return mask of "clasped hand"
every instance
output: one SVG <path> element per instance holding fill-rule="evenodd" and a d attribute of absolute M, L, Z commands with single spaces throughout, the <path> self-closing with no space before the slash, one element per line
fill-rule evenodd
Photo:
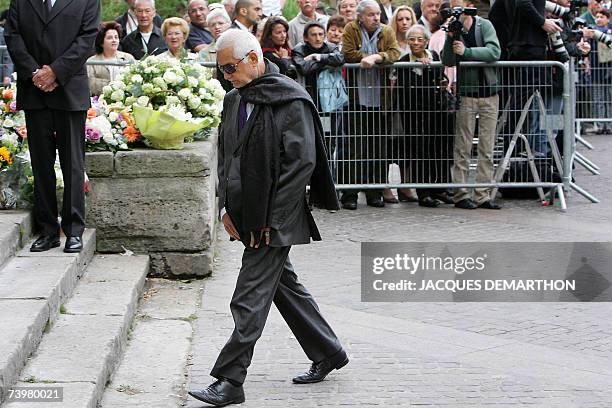
<path fill-rule="evenodd" d="M 271 227 L 266 227 L 261 230 L 258 235 L 259 235 L 258 240 L 256 240 L 256 235 L 252 231 L 250 234 L 250 241 L 249 246 L 252 248 L 259 248 L 260 244 L 264 241 L 266 246 L 268 246 L 270 242 Z M 232 239 L 241 240 L 240 236 L 237 230 L 234 225 L 232 220 L 229 214 L 225 213 L 222 218 L 222 220 L 225 229 Z"/>
<path fill-rule="evenodd" d="M 48 65 L 44 65 L 44 66 L 36 71 L 31 79 L 36 87 L 45 92 L 50 92 L 57 88 L 58 84 L 56 80 L 56 76 L 53 71 Z"/>

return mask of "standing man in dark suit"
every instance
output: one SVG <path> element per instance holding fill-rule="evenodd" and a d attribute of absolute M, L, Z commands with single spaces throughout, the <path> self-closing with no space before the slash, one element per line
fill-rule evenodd
<path fill-rule="evenodd" d="M 254 36 L 256 33 L 258 24 L 261 20 L 263 16 L 262 6 L 260 0 L 238 0 L 235 6 L 234 15 L 235 17 L 230 28 L 235 28 L 251 32 Z"/>
<path fill-rule="evenodd" d="M 158 55 L 164 52 L 168 49 L 163 35 L 161 29 L 154 24 L 154 18 L 156 15 L 155 0 L 134 0 L 135 13 L 138 21 L 138 28 L 121 40 L 121 50 L 130 54 L 136 59 L 140 60 L 146 55 Z"/>
<path fill-rule="evenodd" d="M 138 20 L 136 14 L 134 10 L 134 0 L 125 0 L 128 6 L 128 10 L 123 14 L 115 19 L 116 22 L 121 25 L 122 31 L 121 38 L 125 37 L 138 28 Z M 161 28 L 162 20 L 158 13 L 156 14 L 153 21 L 155 25 L 159 28 Z"/>
<path fill-rule="evenodd" d="M 309 371 L 292 379 L 295 384 L 321 382 L 332 370 L 341 368 L 348 363 L 348 357 L 330 326 L 322 316 L 314 299 L 298 281 L 288 256 L 291 246 L 321 239 L 306 199 L 306 185 L 311 184 L 310 197 L 313 204 L 333 210 L 339 207 L 325 153 L 322 126 L 315 106 L 307 92 L 294 81 L 278 73 L 278 67 L 264 60 L 260 45 L 254 36 L 244 30 L 227 30 L 217 41 L 217 62 L 235 89 L 226 95 L 219 135 L 218 165 L 220 214 L 225 228 L 232 239 L 241 241 L 245 247 L 241 267 L 230 306 L 236 327 L 220 354 L 210 375 L 218 379 L 206 389 L 189 392 L 196 399 L 218 406 L 244 402 L 243 383 L 252 358 L 254 347 L 263 329 L 273 301 L 312 363 Z"/>
<path fill-rule="evenodd" d="M 60 245 L 54 164 L 57 149 L 59 153 L 64 183 L 61 227 L 67 238 L 63 252 L 78 252 L 82 250 L 82 235 L 85 227 L 84 178 L 84 160 L 86 111 L 90 107 L 89 88 L 85 62 L 92 55 L 94 41 L 97 34 L 100 16 L 99 0 L 12 0 L 5 26 L 5 38 L 17 75 L 17 108 L 25 111 L 29 148 L 34 179 L 35 207 L 34 212 L 36 220 L 42 230 L 42 235 L 35 241 L 30 250 L 34 252 L 45 251 Z"/>
<path fill-rule="evenodd" d="M 381 13 L 380 21 L 382 24 L 389 25 L 389 23 L 392 19 L 393 13 L 394 12 L 396 7 L 392 4 L 392 0 L 379 0 L 378 2 L 380 7 Z"/>

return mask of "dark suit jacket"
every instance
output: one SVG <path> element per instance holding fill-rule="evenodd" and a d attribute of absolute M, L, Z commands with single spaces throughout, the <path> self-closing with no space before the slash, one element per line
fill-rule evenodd
<path fill-rule="evenodd" d="M 127 34 L 126 29 L 128 18 L 128 13 L 127 10 L 124 14 L 116 18 L 116 22 L 121 25 L 122 29 L 122 34 L 121 38 L 124 38 Z M 162 21 L 161 17 L 157 14 L 156 14 L 153 21 L 155 26 L 160 27 L 161 29 Z"/>
<path fill-rule="evenodd" d="M 93 53 L 93 44 L 98 31 L 100 12 L 99 0 L 57 0 L 48 18 L 45 18 L 42 0 L 11 0 L 9 13 L 5 26 L 5 39 L 18 76 L 17 105 L 19 109 L 37 109 L 50 108 L 71 111 L 87 110 L 90 105 L 88 81 L 85 62 Z M 38 89 L 31 80 L 34 71 L 44 65 L 49 65 L 57 77 L 58 86 L 53 92 L 45 93 Z"/>
<path fill-rule="evenodd" d="M 121 50 L 130 54 L 136 59 L 139 60 L 145 55 L 143 48 L 142 37 L 139 31 L 135 30 L 121 40 Z M 164 52 L 168 49 L 164 39 L 160 28 L 154 25 L 151 35 L 147 44 L 147 54 L 158 55 Z"/>
<path fill-rule="evenodd" d="M 378 2 L 381 12 L 380 21 L 383 25 L 384 24 L 388 25 L 390 21 L 385 12 L 382 3 Z M 393 13 L 394 12 L 396 8 L 395 6 L 394 6 L 391 7 Z"/>
<path fill-rule="evenodd" d="M 315 166 L 316 159 L 314 126 L 312 120 L 307 120 L 311 115 L 308 105 L 303 101 L 298 101 L 276 108 L 274 113 L 278 120 L 278 128 L 282 136 L 280 175 L 272 217 L 272 230 L 270 246 L 277 247 L 299 244 L 306 244 L 310 242 L 312 216 L 305 200 L 305 188 L 309 181 Z M 219 130 L 218 154 L 219 200 L 219 208 L 225 207 L 237 228 L 239 229 L 242 197 L 240 171 L 240 142 L 249 128 L 250 119 L 240 133 L 238 129 L 238 110 L 241 97 L 236 89 L 227 94 L 224 100 L 223 116 Z M 252 114 L 256 114 L 257 107 Z"/>

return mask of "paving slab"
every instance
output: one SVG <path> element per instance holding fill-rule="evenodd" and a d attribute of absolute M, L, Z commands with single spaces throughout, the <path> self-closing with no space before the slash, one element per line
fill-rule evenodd
<path fill-rule="evenodd" d="M 145 293 L 142 296 L 134 326 L 124 357 L 105 392 L 101 404 L 101 408 L 144 407 L 156 407 L 165 408 L 182 406 L 186 399 L 186 367 L 190 358 L 193 329 L 192 325 L 202 293 L 202 281 L 171 281 L 160 279 L 148 279 Z"/>

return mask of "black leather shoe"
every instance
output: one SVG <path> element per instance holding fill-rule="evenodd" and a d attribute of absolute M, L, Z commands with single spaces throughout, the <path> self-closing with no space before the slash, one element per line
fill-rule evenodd
<path fill-rule="evenodd" d="M 426 197 L 422 199 L 419 199 L 419 206 L 428 207 L 432 208 L 437 207 L 440 205 L 440 201 L 437 200 L 432 198 L 433 197 Z"/>
<path fill-rule="evenodd" d="M 337 370 L 348 364 L 349 360 L 344 350 L 342 350 L 333 356 L 318 363 L 313 363 L 310 368 L 306 373 L 297 376 L 293 379 L 293 383 L 300 384 L 308 384 L 323 381 L 328 374 L 335 369 Z"/>
<path fill-rule="evenodd" d="M 66 253 L 77 253 L 82 251 L 83 247 L 82 239 L 81 237 L 71 236 L 72 237 L 67 237 L 64 249 L 65 254 Z"/>
<path fill-rule="evenodd" d="M 231 383 L 226 379 L 222 378 L 214 382 L 205 389 L 201 390 L 189 391 L 188 394 L 199 400 L 217 407 L 221 407 L 233 404 L 239 404 L 245 402 L 245 397 L 242 385 L 236 386 Z"/>
<path fill-rule="evenodd" d="M 496 210 L 500 210 L 502 207 L 500 205 L 496 204 L 490 200 L 488 200 L 478 205 L 478 208 L 489 209 Z"/>
<path fill-rule="evenodd" d="M 476 209 L 478 206 L 470 199 L 462 199 L 454 204 L 456 208 L 472 210 L 472 209 Z"/>
<path fill-rule="evenodd" d="M 367 199 L 367 205 L 373 207 L 380 208 L 385 206 L 385 202 L 383 201 L 382 197 L 374 197 L 376 198 Z"/>
<path fill-rule="evenodd" d="M 343 209 L 352 210 L 356 210 L 357 208 L 357 202 L 355 201 L 347 201 L 342 203 L 342 207 Z"/>
<path fill-rule="evenodd" d="M 454 203 L 453 199 L 446 194 L 434 194 L 436 195 L 432 195 L 432 198 L 437 200 L 443 203 L 448 204 L 454 204 Z"/>
<path fill-rule="evenodd" d="M 51 249 L 60 246 L 60 240 L 58 235 L 42 235 L 31 245 L 30 252 L 43 252 Z"/>

